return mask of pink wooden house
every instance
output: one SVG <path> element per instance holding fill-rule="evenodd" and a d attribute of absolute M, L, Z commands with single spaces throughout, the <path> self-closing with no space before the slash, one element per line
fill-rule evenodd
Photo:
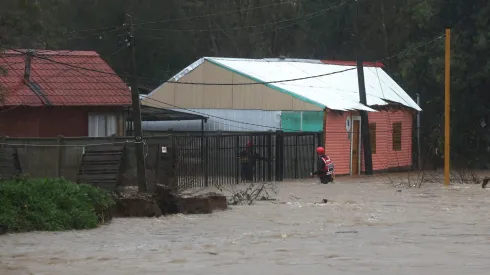
<path fill-rule="evenodd" d="M 284 117 L 284 113 L 299 113 L 317 119 L 308 126 L 314 126 L 314 131 L 325 131 L 325 144 L 327 153 L 336 164 L 336 175 L 353 175 L 360 174 L 362 170 L 362 153 L 359 110 L 368 110 L 373 149 L 373 163 L 375 171 L 389 170 L 410 167 L 412 163 L 412 123 L 415 113 L 421 110 L 411 97 L 383 70 L 381 63 L 365 63 L 364 70 L 367 98 L 367 105 L 359 103 L 358 83 L 355 62 L 281 58 L 255 59 L 204 57 L 195 62 L 170 79 L 173 83 L 165 83 L 150 93 L 141 103 L 150 105 L 160 101 L 179 108 L 206 111 L 226 111 L 232 113 L 237 110 L 266 111 L 275 116 Z M 250 123 L 261 126 L 260 131 L 284 129 L 284 122 L 277 118 L 273 121 L 281 121 L 281 125 L 274 125 L 264 117 L 248 116 L 243 127 L 251 127 Z M 224 85 L 179 85 L 178 82 L 211 83 L 227 83 Z M 227 118 L 237 123 L 239 119 L 233 115 Z M 346 124 L 351 126 L 346 130 Z"/>
<path fill-rule="evenodd" d="M 391 171 L 410 169 L 412 165 L 412 130 L 414 111 L 408 108 L 403 108 L 400 110 L 386 110 L 368 113 L 372 152 L 373 167 L 374 171 Z M 336 162 L 336 175 L 357 175 L 364 171 L 361 132 L 360 130 L 361 124 L 359 113 L 355 111 L 339 113 L 331 111 L 327 113 L 325 127 L 325 145 L 328 155 Z M 350 123 L 350 134 L 346 129 L 346 123 Z"/>

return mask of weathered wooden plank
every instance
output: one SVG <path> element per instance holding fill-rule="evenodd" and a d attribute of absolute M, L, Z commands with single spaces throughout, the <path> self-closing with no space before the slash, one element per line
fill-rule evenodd
<path fill-rule="evenodd" d="M 114 146 L 108 145 L 104 146 L 87 147 L 79 169 L 78 180 L 79 183 L 86 183 L 99 188 L 110 190 L 115 190 L 119 175 L 124 152 L 124 146 Z"/>
<path fill-rule="evenodd" d="M 96 167 L 101 166 L 106 167 L 110 169 L 110 167 L 118 167 L 120 166 L 119 163 L 113 162 L 115 163 L 109 162 L 93 162 L 89 163 L 82 163 L 81 167 L 80 165 L 80 171 L 82 168 L 86 168 L 91 169 L 94 167 Z"/>
<path fill-rule="evenodd" d="M 0 160 L 3 161 L 7 161 L 7 160 L 11 161 L 17 158 L 17 157 L 13 155 L 11 156 L 0 156 Z"/>
<path fill-rule="evenodd" d="M 122 151 L 124 150 L 124 146 L 112 145 L 106 145 L 102 146 L 87 146 L 86 148 L 86 152 L 96 152 L 113 151 Z"/>
<path fill-rule="evenodd" d="M 16 152 L 16 148 L 10 148 L 12 147 L 8 148 L 10 147 L 6 148 L 0 148 L 0 154 L 15 154 Z"/>
<path fill-rule="evenodd" d="M 117 179 L 117 175 L 115 174 L 102 174 L 98 173 L 100 174 L 82 174 L 79 176 L 79 180 L 82 181 L 91 181 L 108 180 L 115 180 Z"/>
<path fill-rule="evenodd" d="M 106 150 L 94 151 L 87 151 L 87 150 L 83 153 L 88 154 L 111 154 L 124 153 L 124 151 L 122 150 L 110 150 L 104 151 Z"/>
<path fill-rule="evenodd" d="M 118 169 L 114 169 L 110 170 L 84 170 L 80 172 L 80 175 L 89 174 L 108 174 L 112 174 L 117 175 L 119 171 Z"/>
<path fill-rule="evenodd" d="M 118 174 L 117 171 L 102 172 L 100 171 L 84 171 L 83 174 L 79 174 L 80 178 L 82 176 L 88 175 L 87 176 L 107 175 L 114 175 L 112 176 L 117 177 Z"/>
<path fill-rule="evenodd" d="M 86 164 L 88 165 L 83 165 L 80 167 L 80 171 L 89 171 L 110 170 L 114 170 L 118 171 L 120 165 L 116 164 L 104 164 L 98 165 Z"/>
<path fill-rule="evenodd" d="M 83 162 L 100 161 L 119 161 L 121 160 L 121 156 L 119 155 L 109 155 L 105 156 L 97 155 L 87 155 L 83 157 Z"/>

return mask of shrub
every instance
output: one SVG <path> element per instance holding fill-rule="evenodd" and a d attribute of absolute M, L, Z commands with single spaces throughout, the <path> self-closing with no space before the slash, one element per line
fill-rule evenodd
<path fill-rule="evenodd" d="M 97 227 L 100 222 L 103 221 L 103 216 L 110 208 L 114 203 L 112 197 L 106 192 L 100 189 L 84 184 L 75 184 L 64 179 L 41 179 L 19 178 L 11 180 L 0 182 L 0 224 L 8 227 L 9 231 L 17 232 L 36 231 L 56 231 L 78 229 L 88 229 Z"/>

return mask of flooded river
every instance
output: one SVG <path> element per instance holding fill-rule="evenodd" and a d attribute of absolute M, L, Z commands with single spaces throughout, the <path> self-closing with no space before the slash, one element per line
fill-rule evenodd
<path fill-rule="evenodd" d="M 361 183 L 352 179 L 340 180 L 340 184 L 328 185 L 313 185 L 311 181 L 281 183 L 277 202 L 261 202 L 253 206 L 237 206 L 230 210 L 209 215 L 173 216 L 154 219 L 116 219 L 110 224 L 94 230 L 77 232 L 14 234 L 0 237 L 0 274 L 109 274 L 178 274 L 182 275 L 193 274 L 276 274 L 280 275 L 321 274 L 429 274 L 433 275 L 466 274 L 490 274 L 490 189 L 484 190 L 478 185 L 459 185 L 447 188 L 440 186 L 406 189 L 397 192 L 396 188 L 381 182 Z M 328 199 L 328 203 L 322 204 L 322 199 Z"/>

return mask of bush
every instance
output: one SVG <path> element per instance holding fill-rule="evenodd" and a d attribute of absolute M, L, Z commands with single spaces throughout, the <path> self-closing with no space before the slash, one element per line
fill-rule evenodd
<path fill-rule="evenodd" d="M 8 227 L 9 231 L 15 232 L 38 231 L 56 231 L 78 229 L 88 229 L 97 227 L 100 222 L 104 220 L 103 216 L 110 208 L 114 203 L 112 197 L 106 192 L 100 189 L 84 184 L 75 184 L 64 179 L 39 179 L 19 178 L 17 179 L 0 182 L 0 224 Z"/>

